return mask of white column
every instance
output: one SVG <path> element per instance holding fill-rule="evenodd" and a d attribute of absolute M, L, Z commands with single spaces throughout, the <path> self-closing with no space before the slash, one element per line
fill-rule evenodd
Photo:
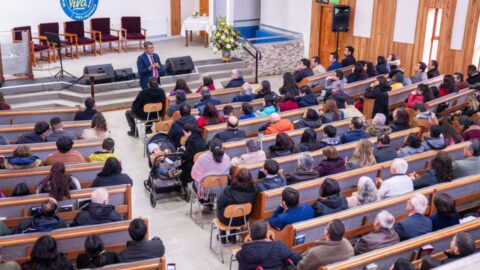
<path fill-rule="evenodd" d="M 226 20 L 227 24 L 232 25 L 233 25 L 234 21 L 234 0 L 226 0 L 227 2 L 226 9 Z"/>
<path fill-rule="evenodd" d="M 215 12 L 215 0 L 209 0 L 209 24 L 212 25 L 214 24 L 214 20 L 216 15 Z"/>

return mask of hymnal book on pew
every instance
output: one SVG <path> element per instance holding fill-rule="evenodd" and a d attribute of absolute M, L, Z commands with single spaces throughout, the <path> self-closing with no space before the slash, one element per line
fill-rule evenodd
<path fill-rule="evenodd" d="M 295 238 L 295 245 L 301 245 L 305 243 L 306 235 L 304 234 L 300 235 L 297 235 Z"/>

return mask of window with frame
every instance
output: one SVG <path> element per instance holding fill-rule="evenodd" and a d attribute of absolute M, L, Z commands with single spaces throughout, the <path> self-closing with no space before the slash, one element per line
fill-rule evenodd
<path fill-rule="evenodd" d="M 440 37 L 440 32 L 442 17 L 443 9 L 430 8 L 428 12 L 425 36 L 425 40 L 423 56 L 422 58 L 423 62 L 427 63 L 431 60 L 436 60 L 437 58 L 438 49 Z"/>

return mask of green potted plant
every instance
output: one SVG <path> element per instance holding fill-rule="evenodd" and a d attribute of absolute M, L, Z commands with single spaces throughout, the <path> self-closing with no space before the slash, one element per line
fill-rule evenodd
<path fill-rule="evenodd" d="M 214 25 L 210 27 L 209 31 L 209 42 L 214 52 L 222 52 L 222 59 L 225 63 L 231 61 L 231 56 L 232 52 L 241 46 L 241 44 L 238 39 L 239 35 L 237 31 L 233 25 L 228 25 L 225 17 L 216 17 Z"/>

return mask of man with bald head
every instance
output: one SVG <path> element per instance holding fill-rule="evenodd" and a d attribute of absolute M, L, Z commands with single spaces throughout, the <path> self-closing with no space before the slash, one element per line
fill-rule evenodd
<path fill-rule="evenodd" d="M 240 140 L 245 139 L 246 137 L 245 131 L 241 130 L 238 129 L 239 119 L 235 116 L 229 116 L 226 121 L 227 129 L 223 131 L 216 134 L 212 140 L 215 139 L 221 140 L 223 142 L 228 142 Z"/>
<path fill-rule="evenodd" d="M 76 226 L 91 225 L 113 222 L 118 221 L 122 221 L 123 217 L 116 211 L 114 205 L 109 204 L 109 194 L 107 189 L 103 188 L 97 188 L 92 192 L 91 197 L 91 202 L 82 208 L 73 221 L 70 227 Z"/>

